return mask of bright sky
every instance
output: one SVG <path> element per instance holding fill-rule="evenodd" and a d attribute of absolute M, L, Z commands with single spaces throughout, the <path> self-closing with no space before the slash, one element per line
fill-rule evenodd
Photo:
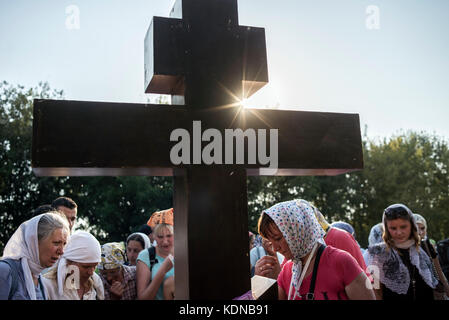
<path fill-rule="evenodd" d="M 367 124 L 369 137 L 388 137 L 402 129 L 422 130 L 449 138 L 449 0 L 239 0 L 239 24 L 266 28 L 269 83 L 247 102 L 252 106 L 277 106 L 281 109 L 356 113 L 360 114 L 362 129 Z M 147 98 L 143 88 L 143 41 L 152 17 L 169 15 L 174 0 L 0 0 L 0 81 L 5 80 L 11 83 L 34 87 L 40 81 L 48 81 L 52 88 L 64 90 L 67 99 L 124 102 L 145 102 Z M 76 9 L 79 14 L 79 29 L 70 29 L 75 23 Z"/>

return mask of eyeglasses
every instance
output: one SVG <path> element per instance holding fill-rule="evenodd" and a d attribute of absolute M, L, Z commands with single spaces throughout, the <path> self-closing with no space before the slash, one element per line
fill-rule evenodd
<path fill-rule="evenodd" d="M 400 218 L 409 217 L 409 213 L 405 207 L 401 206 L 396 206 L 398 207 L 390 207 L 384 210 L 384 214 L 387 219 L 395 219 Z"/>

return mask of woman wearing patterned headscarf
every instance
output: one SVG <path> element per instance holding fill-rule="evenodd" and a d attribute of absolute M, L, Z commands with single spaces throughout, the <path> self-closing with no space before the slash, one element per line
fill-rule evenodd
<path fill-rule="evenodd" d="M 164 300 L 164 285 L 167 280 L 174 275 L 174 260 L 173 256 L 174 242 L 173 225 L 167 224 L 158 224 L 154 229 L 155 238 L 157 243 L 154 252 L 154 258 L 150 257 L 150 250 L 144 250 L 140 252 L 137 261 L 136 272 L 137 292 L 139 300 Z"/>
<path fill-rule="evenodd" d="M 373 245 L 368 248 L 367 264 L 371 266 L 375 266 L 379 272 L 372 275 L 380 280 L 381 288 L 374 290 L 378 299 L 389 300 L 434 300 L 433 291 L 437 286 L 438 281 L 435 276 L 429 256 L 420 248 L 420 240 L 417 227 L 411 211 L 408 207 L 402 204 L 392 204 L 384 210 L 382 222 L 384 227 L 383 242 Z"/>
<path fill-rule="evenodd" d="M 115 242 L 103 244 L 101 250 L 101 261 L 98 266 L 100 272 L 100 276 L 103 282 L 105 295 L 105 300 L 134 300 L 137 298 L 136 279 L 136 268 L 132 266 L 128 266 L 124 265 L 125 261 L 125 254 L 120 244 Z"/>
<path fill-rule="evenodd" d="M 384 241 L 383 240 L 382 236 L 384 231 L 382 222 L 380 222 L 372 227 L 369 234 L 368 241 L 368 247 L 372 246 L 378 243 L 382 243 Z M 363 253 L 363 257 L 366 264 L 368 267 L 369 253 L 367 248 Z"/>
<path fill-rule="evenodd" d="M 371 300 L 375 298 L 373 291 L 366 286 L 369 281 L 365 273 L 360 267 L 355 259 L 347 252 L 324 244 L 324 231 L 315 217 L 313 206 L 304 200 L 295 200 L 280 203 L 262 212 L 259 222 L 259 233 L 272 242 L 274 250 L 281 253 L 288 260 L 278 277 L 279 299 L 300 300 L 312 299 L 321 300 L 335 300 L 360 299 Z M 311 288 L 312 278 L 315 278 L 315 288 Z"/>

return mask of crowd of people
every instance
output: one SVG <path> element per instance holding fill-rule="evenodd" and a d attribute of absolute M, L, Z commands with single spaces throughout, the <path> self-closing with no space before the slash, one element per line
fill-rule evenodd
<path fill-rule="evenodd" d="M 258 235 L 249 233 L 250 242 L 249 263 L 251 276 L 261 276 L 277 280 L 279 299 L 298 300 L 423 300 L 446 299 L 449 295 L 449 286 L 439 264 L 434 242 L 427 237 L 427 223 L 423 216 L 412 212 L 408 207 L 402 204 L 393 204 L 385 209 L 379 223 L 372 227 L 368 241 L 368 248 L 362 249 L 356 240 L 354 229 L 350 224 L 340 221 L 329 224 L 320 210 L 306 200 L 298 199 L 279 203 L 261 212 L 258 224 Z M 0 263 L 0 300 L 170 300 L 175 298 L 174 242 L 173 209 L 158 212 L 136 232 L 131 234 L 122 242 L 110 242 L 102 244 L 89 232 L 74 229 L 77 216 L 77 204 L 69 197 L 58 197 L 52 204 L 38 207 L 31 218 L 21 224 L 6 244 Z"/>
<path fill-rule="evenodd" d="M 74 230 L 78 206 L 70 197 L 59 197 L 49 205 L 42 205 L 34 210 L 32 218 L 22 223 L 6 244 L 0 262 L 0 300 L 125 300 L 174 299 L 173 219 L 164 219 L 154 222 L 153 229 L 148 223 L 141 226 L 138 232 L 130 234 L 124 242 L 112 242 L 101 244 L 91 233 L 80 230 Z"/>

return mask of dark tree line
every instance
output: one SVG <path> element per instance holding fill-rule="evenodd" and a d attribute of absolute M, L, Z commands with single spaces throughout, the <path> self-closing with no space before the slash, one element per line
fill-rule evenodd
<path fill-rule="evenodd" d="M 278 202 L 298 198 L 303 198 L 315 204 L 330 221 L 345 220 L 355 227 L 357 239 L 362 246 L 366 246 L 368 234 L 372 226 L 380 221 L 383 209 L 390 204 L 401 202 L 409 206 L 413 211 L 421 214 L 427 219 L 430 236 L 436 240 L 447 238 L 449 234 L 449 153 L 447 140 L 427 133 L 405 132 L 382 141 L 371 141 L 365 135 L 363 140 L 365 170 L 332 177 L 317 176 L 313 177 L 248 177 L 249 221 L 250 230 L 256 231 L 257 220 L 262 210 Z M 63 92 L 51 90 L 47 83 L 41 83 L 35 88 L 25 88 L 21 86 L 13 86 L 3 81 L 0 89 L 0 253 L 11 235 L 22 222 L 31 217 L 33 209 L 43 204 L 49 204 L 54 198 L 63 195 L 73 198 L 79 206 L 78 214 L 81 219 L 87 221 L 91 232 L 102 241 L 122 241 L 148 219 L 152 212 L 172 207 L 172 179 L 165 177 L 36 177 L 31 170 L 32 98 L 63 99 Z"/>

